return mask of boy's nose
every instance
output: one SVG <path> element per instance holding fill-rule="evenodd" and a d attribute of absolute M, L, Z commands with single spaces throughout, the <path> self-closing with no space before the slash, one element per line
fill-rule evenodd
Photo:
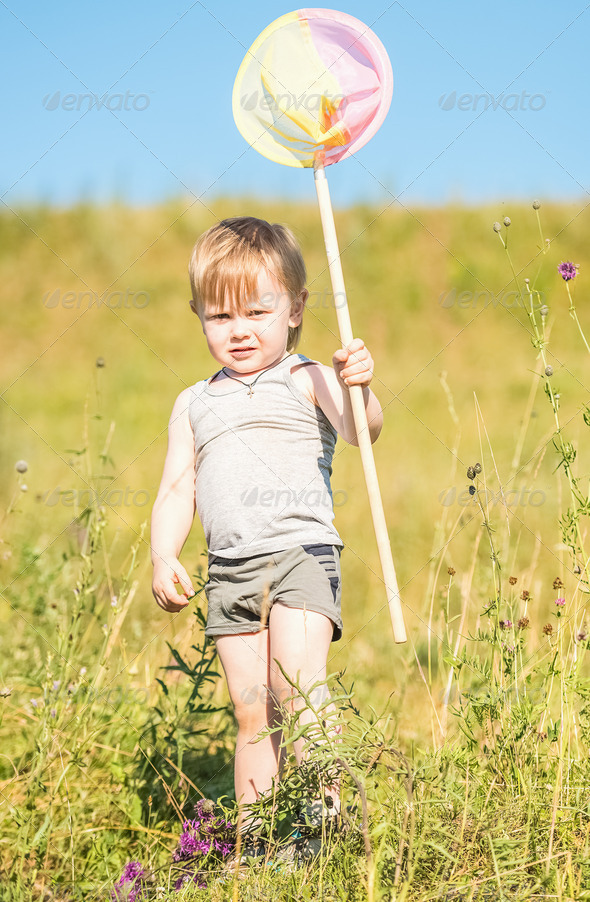
<path fill-rule="evenodd" d="M 239 318 L 236 318 L 233 322 L 232 333 L 232 337 L 241 338 L 251 335 L 251 326 L 248 320 Z"/>

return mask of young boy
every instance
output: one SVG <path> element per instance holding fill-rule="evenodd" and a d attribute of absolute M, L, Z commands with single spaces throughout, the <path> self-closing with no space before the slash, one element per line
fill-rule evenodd
<path fill-rule="evenodd" d="M 369 387 L 374 361 L 360 338 L 333 354 L 332 368 L 292 352 L 298 343 L 307 296 L 305 266 L 296 240 L 288 228 L 250 217 L 239 217 L 218 222 L 201 237 L 193 249 L 189 270 L 192 292 L 191 308 L 199 317 L 210 353 L 221 367 L 214 375 L 179 393 L 169 423 L 169 444 L 162 479 L 152 516 L 153 593 L 160 608 L 174 613 L 189 605 L 175 591 L 178 580 L 189 597 L 195 594 L 188 573 L 178 559 L 197 509 L 207 539 L 209 570 L 205 591 L 208 601 L 207 635 L 214 637 L 238 723 L 235 763 L 235 800 L 248 805 L 270 789 L 280 766 L 277 732 L 255 740 L 277 717 L 276 701 L 290 698 L 292 692 L 275 661 L 304 688 L 324 679 L 330 643 L 343 635 L 340 608 L 340 553 L 343 543 L 334 526 L 330 474 L 337 434 L 351 444 L 357 444 L 348 387 L 362 385 L 372 442 L 378 437 L 382 424 L 381 406 Z M 326 698 L 326 689 L 314 698 L 316 706 Z M 299 762 L 303 740 L 294 745 Z"/>

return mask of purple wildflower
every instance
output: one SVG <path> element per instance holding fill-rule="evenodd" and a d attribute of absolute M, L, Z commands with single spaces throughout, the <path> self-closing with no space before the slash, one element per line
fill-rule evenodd
<path fill-rule="evenodd" d="M 206 889 L 207 885 L 206 880 L 200 874 L 196 873 L 191 878 L 191 874 L 184 874 L 174 882 L 174 887 L 175 891 L 179 891 L 188 883 L 192 881 L 196 884 L 199 889 Z"/>
<path fill-rule="evenodd" d="M 562 597 L 558 597 L 554 602 L 556 606 L 561 607 L 565 606 L 566 600 L 566 599 Z"/>
<path fill-rule="evenodd" d="M 52 687 L 53 691 L 57 691 L 58 690 L 60 686 L 60 682 L 59 680 L 55 680 L 54 682 L 53 680 L 53 685 Z"/>
<path fill-rule="evenodd" d="M 557 268 L 559 273 L 564 281 L 568 281 L 574 278 L 577 274 L 578 269 L 578 265 L 568 261 L 569 262 L 561 262 Z"/>
<path fill-rule="evenodd" d="M 235 828 L 230 822 L 214 815 L 214 803 L 209 800 L 200 800 L 195 807 L 196 817 L 183 822 L 181 835 L 172 857 L 174 862 L 182 862 L 182 872 L 173 886 L 177 892 L 188 882 L 194 882 L 200 888 L 206 888 L 205 869 L 222 861 L 233 851 L 235 845 L 234 838 Z"/>
<path fill-rule="evenodd" d="M 131 861 L 126 864 L 119 880 L 115 885 L 111 898 L 115 902 L 122 900 L 126 902 L 133 902 L 144 897 L 143 892 L 145 885 L 146 872 L 140 862 Z"/>
<path fill-rule="evenodd" d="M 120 879 L 120 883 L 129 882 L 134 880 L 138 877 L 143 876 L 145 872 L 140 862 L 131 861 L 126 864 L 124 868 Z"/>
<path fill-rule="evenodd" d="M 500 620 L 499 622 L 500 628 L 504 630 L 508 629 L 512 627 L 512 621 L 508 620 Z"/>

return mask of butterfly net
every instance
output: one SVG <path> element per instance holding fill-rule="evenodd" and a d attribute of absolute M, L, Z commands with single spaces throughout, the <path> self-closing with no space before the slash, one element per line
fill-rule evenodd
<path fill-rule="evenodd" d="M 383 122 L 391 101 L 393 77 L 388 56 L 380 40 L 359 20 L 338 11 L 322 9 L 301 9 L 280 17 L 264 30 L 249 49 L 238 71 L 233 90 L 233 115 L 239 131 L 251 146 L 266 157 L 278 163 L 295 167 L 312 167 L 320 159 L 324 166 L 334 163 L 354 153 L 368 141 Z"/>

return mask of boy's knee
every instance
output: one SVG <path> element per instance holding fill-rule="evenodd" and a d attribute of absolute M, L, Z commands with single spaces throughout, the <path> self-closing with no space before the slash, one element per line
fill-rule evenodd
<path fill-rule="evenodd" d="M 269 690 L 264 686 L 250 686 L 244 688 L 234 702 L 234 714 L 240 728 L 250 731 L 255 731 L 267 725 L 269 718 L 269 713 L 273 705 Z"/>
<path fill-rule="evenodd" d="M 278 705 L 292 712 L 307 704 L 298 690 L 299 689 L 306 695 L 310 705 L 315 710 L 319 709 L 329 696 L 329 690 L 325 684 L 316 685 L 318 679 L 314 678 L 305 679 L 300 673 L 297 682 L 297 687 L 293 687 L 285 681 L 279 680 L 273 681 L 272 688 L 272 694 Z"/>

